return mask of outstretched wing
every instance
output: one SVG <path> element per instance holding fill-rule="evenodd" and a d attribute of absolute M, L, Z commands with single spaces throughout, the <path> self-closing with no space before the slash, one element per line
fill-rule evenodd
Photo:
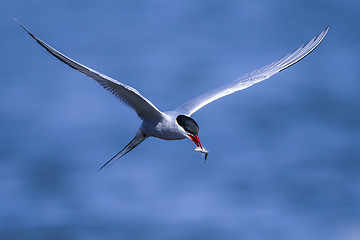
<path fill-rule="evenodd" d="M 76 70 L 84 74 L 93 79 L 98 83 L 136 111 L 136 112 L 141 119 L 150 119 L 159 118 L 162 116 L 162 112 L 157 109 L 150 101 L 140 94 L 137 90 L 118 81 L 110 77 L 96 71 L 77 62 L 66 56 L 52 47 L 47 44 L 32 34 L 27 28 L 20 24 L 23 29 L 43 47 L 51 54 L 58 59 Z"/>
<path fill-rule="evenodd" d="M 285 69 L 291 66 L 299 61 L 305 57 L 315 49 L 319 45 L 326 35 L 330 27 L 328 27 L 319 34 L 319 35 L 314 38 L 294 51 L 277 61 L 258 70 L 256 70 L 230 83 L 216 89 L 210 91 L 191 100 L 187 102 L 174 110 L 180 113 L 189 116 L 204 106 L 210 103 L 215 100 L 238 91 L 249 87 L 256 83 L 260 82 Z"/>

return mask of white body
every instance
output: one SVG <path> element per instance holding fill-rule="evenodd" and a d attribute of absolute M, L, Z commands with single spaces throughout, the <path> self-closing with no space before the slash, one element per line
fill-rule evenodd
<path fill-rule="evenodd" d="M 172 111 L 166 111 L 168 112 L 163 112 L 163 116 L 159 119 L 154 119 L 143 121 L 140 127 L 140 130 L 148 137 L 150 136 L 166 140 L 180 140 L 186 138 L 186 131 L 181 127 L 179 125 L 176 121 L 176 117 L 180 114 L 178 112 Z"/>

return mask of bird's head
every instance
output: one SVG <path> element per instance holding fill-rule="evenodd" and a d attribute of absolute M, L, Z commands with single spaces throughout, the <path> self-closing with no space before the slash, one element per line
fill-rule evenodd
<path fill-rule="evenodd" d="M 187 137 L 193 141 L 196 145 L 202 149 L 203 149 L 200 140 L 198 136 L 199 128 L 198 124 L 191 118 L 187 116 L 183 115 L 179 115 L 176 119 L 177 123 L 183 128 L 186 133 L 186 137 Z"/>

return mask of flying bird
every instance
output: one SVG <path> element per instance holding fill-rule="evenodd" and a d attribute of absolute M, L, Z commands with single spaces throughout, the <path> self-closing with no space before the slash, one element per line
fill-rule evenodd
<path fill-rule="evenodd" d="M 32 38 L 52 55 L 69 66 L 93 79 L 99 84 L 118 98 L 124 103 L 128 105 L 135 111 L 142 122 L 134 138 L 118 153 L 103 165 L 99 170 L 114 162 L 129 152 L 149 137 L 154 137 L 166 140 L 179 140 L 188 138 L 196 144 L 195 150 L 204 153 L 206 162 L 208 152 L 202 145 L 198 135 L 199 131 L 199 127 L 195 120 L 191 118 L 191 115 L 206 105 L 220 98 L 251 86 L 256 83 L 260 82 L 289 67 L 301 60 L 314 50 L 322 41 L 325 37 L 329 29 L 329 26 L 318 35 L 305 44 L 285 56 L 281 59 L 243 76 L 234 81 L 205 93 L 188 101 L 171 111 L 161 111 L 138 91 L 132 87 L 118 81 L 108 76 L 94 70 L 73 60 L 55 49 L 37 37 L 27 29 L 24 25 L 20 25 Z"/>

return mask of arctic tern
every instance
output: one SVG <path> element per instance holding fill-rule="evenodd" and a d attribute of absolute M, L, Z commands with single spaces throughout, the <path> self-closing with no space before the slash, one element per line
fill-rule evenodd
<path fill-rule="evenodd" d="M 188 138 L 192 140 L 196 145 L 195 151 L 199 151 L 205 154 L 205 161 L 209 152 L 202 146 L 198 135 L 199 129 L 198 124 L 190 116 L 198 110 L 208 104 L 220 98 L 251 86 L 268 78 L 277 73 L 282 71 L 296 63 L 305 57 L 315 49 L 322 41 L 325 37 L 329 29 L 329 26 L 318 35 L 305 44 L 285 56 L 281 59 L 243 76 L 234 81 L 205 93 L 188 101 L 171 111 L 161 111 L 152 103 L 135 89 L 108 76 L 94 70 L 71 59 L 41 40 L 29 31 L 24 25 L 20 25 L 32 38 L 52 55 L 69 66 L 93 79 L 104 88 L 113 94 L 123 102 L 128 105 L 135 111 L 142 122 L 135 136 L 128 145 L 102 166 L 99 170 L 111 164 L 129 152 L 149 137 L 154 137 L 167 140 L 178 140 Z"/>

